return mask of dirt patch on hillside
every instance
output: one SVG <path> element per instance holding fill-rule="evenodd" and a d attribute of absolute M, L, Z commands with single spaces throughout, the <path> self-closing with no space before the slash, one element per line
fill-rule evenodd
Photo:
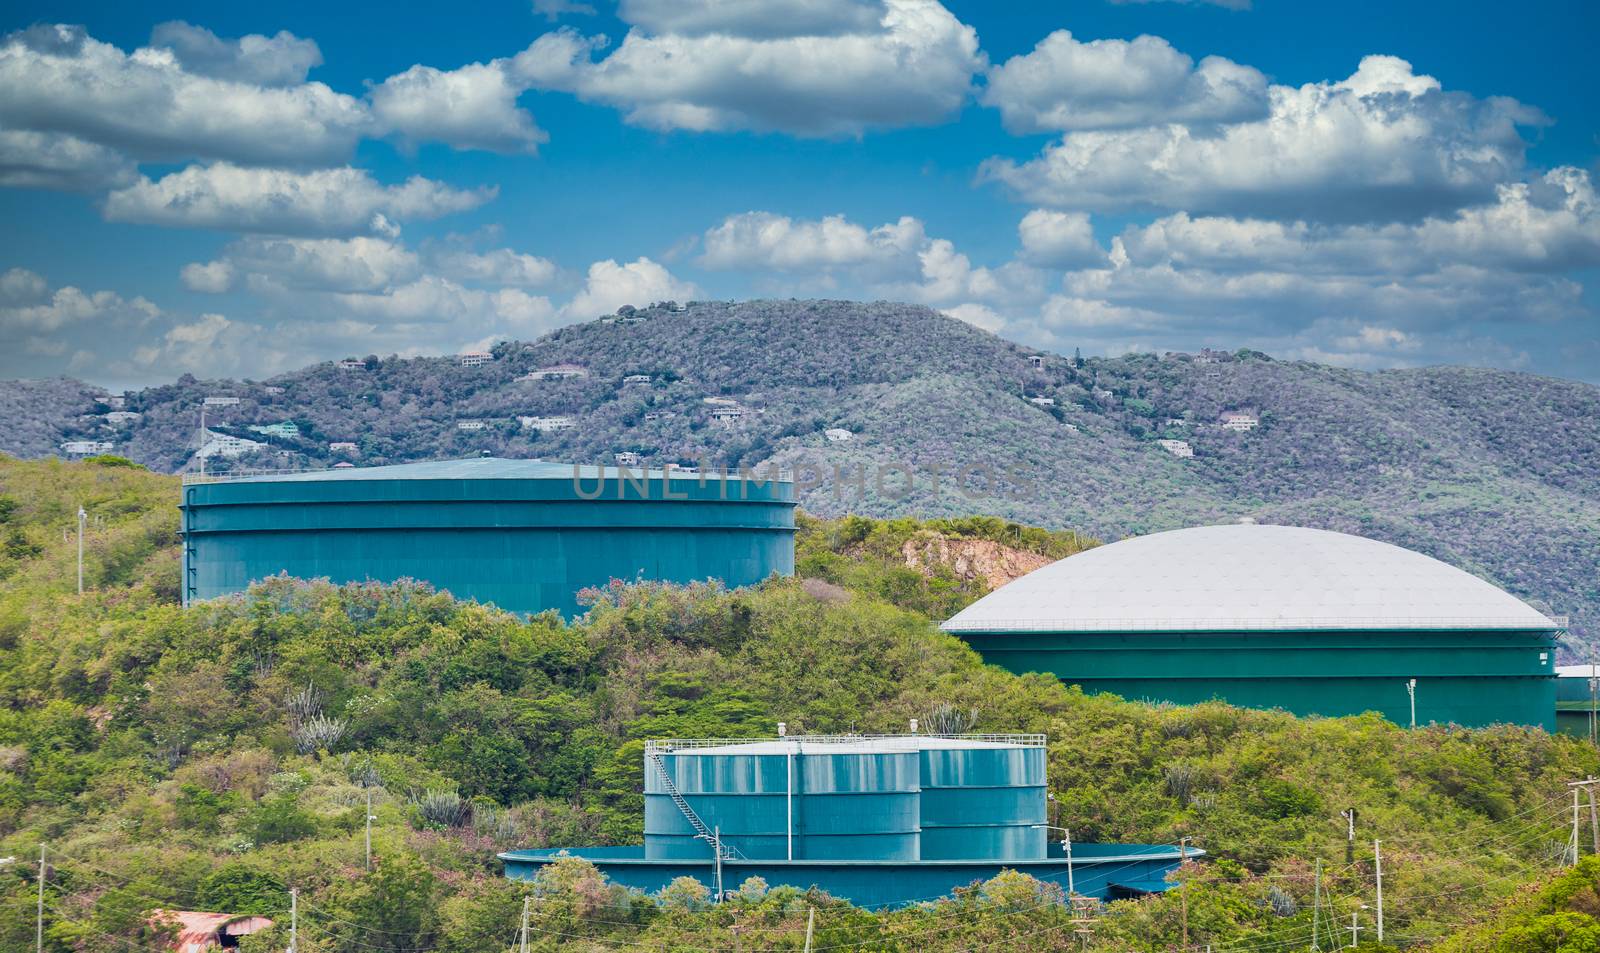
<path fill-rule="evenodd" d="M 989 540 L 950 538 L 937 533 L 921 533 L 902 544 L 901 553 L 907 566 L 932 576 L 934 566 L 945 564 L 961 579 L 982 580 L 991 591 L 1052 562 L 1050 557 L 1027 551 L 1014 549 Z"/>

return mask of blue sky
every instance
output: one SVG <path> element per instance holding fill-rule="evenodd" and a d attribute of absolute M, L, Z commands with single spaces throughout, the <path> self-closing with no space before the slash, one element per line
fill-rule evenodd
<path fill-rule="evenodd" d="M 1600 150 L 1599 71 L 1586 47 L 1600 23 L 1593 3 L 1345 3 L 1337 12 L 1291 3 L 938 3 L 933 0 L 657 0 L 525 2 L 462 9 L 316 6 L 11 4 L 0 59 L 0 379 L 67 374 L 121 388 L 192 374 L 258 377 L 345 354 L 440 353 L 542 331 L 656 298 L 818 296 L 916 300 L 1030 345 L 1087 353 L 1253 346 L 1277 355 L 1369 368 L 1464 362 L 1600 381 L 1600 218 L 1593 182 Z"/>

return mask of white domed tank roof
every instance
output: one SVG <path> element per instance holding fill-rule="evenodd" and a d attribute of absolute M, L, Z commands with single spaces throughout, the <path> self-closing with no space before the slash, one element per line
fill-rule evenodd
<path fill-rule="evenodd" d="M 1473 575 L 1420 553 L 1366 538 L 1324 530 L 1274 525 L 1237 524 L 1189 528 L 1127 539 L 1065 558 L 1016 580 L 972 604 L 942 625 L 947 632 L 1114 632 L 1286 630 L 1553 629 L 1557 625 L 1524 602 Z"/>

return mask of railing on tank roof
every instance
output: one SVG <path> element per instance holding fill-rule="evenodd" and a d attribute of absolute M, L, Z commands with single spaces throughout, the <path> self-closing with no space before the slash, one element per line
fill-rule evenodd
<path fill-rule="evenodd" d="M 1191 617 L 1131 617 L 1119 619 L 1010 619 L 949 620 L 940 627 L 945 631 L 954 633 L 1025 632 L 1055 632 L 1138 631 L 1151 632 L 1283 630 L 1364 630 L 1368 629 L 1421 630 L 1450 629 L 1493 629 L 1522 630 L 1541 627 L 1523 619 L 1479 616 L 1445 617 L 1399 617 L 1352 616 L 1302 619 L 1246 619 Z M 1550 627 L 1565 628 L 1567 616 L 1545 616 Z"/>
<path fill-rule="evenodd" d="M 222 482 L 265 476 L 288 475 L 292 474 L 333 472 L 335 468 L 319 467 L 315 468 L 256 468 L 234 469 L 216 473 L 182 473 L 182 485 Z"/>
<path fill-rule="evenodd" d="M 909 745 L 920 739 L 932 739 L 1000 743 L 1042 748 L 1046 743 L 1046 735 L 1039 733 L 975 733 L 953 734 L 924 733 L 910 734 L 897 734 L 791 735 L 750 738 L 649 739 L 645 743 L 646 755 L 670 753 L 676 751 L 780 742 L 819 744 L 903 743 Z"/>

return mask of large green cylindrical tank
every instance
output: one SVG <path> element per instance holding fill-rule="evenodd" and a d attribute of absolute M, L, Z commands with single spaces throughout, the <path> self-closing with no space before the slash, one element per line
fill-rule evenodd
<path fill-rule="evenodd" d="M 1042 860 L 1047 854 L 1046 750 L 1043 746 L 981 740 L 925 738 L 920 754 L 921 782 L 921 860 Z"/>
<path fill-rule="evenodd" d="M 599 468 L 516 460 L 476 459 L 185 482 L 182 504 L 184 604 L 244 590 L 251 582 L 281 573 L 300 578 L 327 578 L 337 583 L 418 578 L 454 595 L 526 614 L 554 608 L 570 616 L 580 611 L 578 592 L 616 579 L 685 582 L 715 579 L 736 587 L 793 572 L 793 484 L 785 481 L 626 468 Z"/>
<path fill-rule="evenodd" d="M 1130 538 L 1065 558 L 999 588 L 943 623 L 990 662 L 1018 673 L 1045 672 L 1090 691 L 1185 705 L 1220 699 L 1244 707 L 1281 708 L 1302 715 L 1342 716 L 1377 711 L 1399 724 L 1453 723 L 1472 727 L 1503 723 L 1553 727 L 1556 707 L 1554 662 L 1561 623 L 1479 577 L 1419 553 L 1363 537 L 1302 527 L 1240 524 L 1191 528 Z"/>
<path fill-rule="evenodd" d="M 830 860 L 835 859 L 917 860 L 919 843 L 919 766 L 916 747 L 901 743 L 875 741 L 825 742 L 781 739 L 761 742 L 664 744 L 647 749 L 645 768 L 645 856 L 654 859 L 704 858 L 712 849 L 696 828 L 689 811 L 708 829 L 715 829 L 736 856 L 748 859 Z"/>

